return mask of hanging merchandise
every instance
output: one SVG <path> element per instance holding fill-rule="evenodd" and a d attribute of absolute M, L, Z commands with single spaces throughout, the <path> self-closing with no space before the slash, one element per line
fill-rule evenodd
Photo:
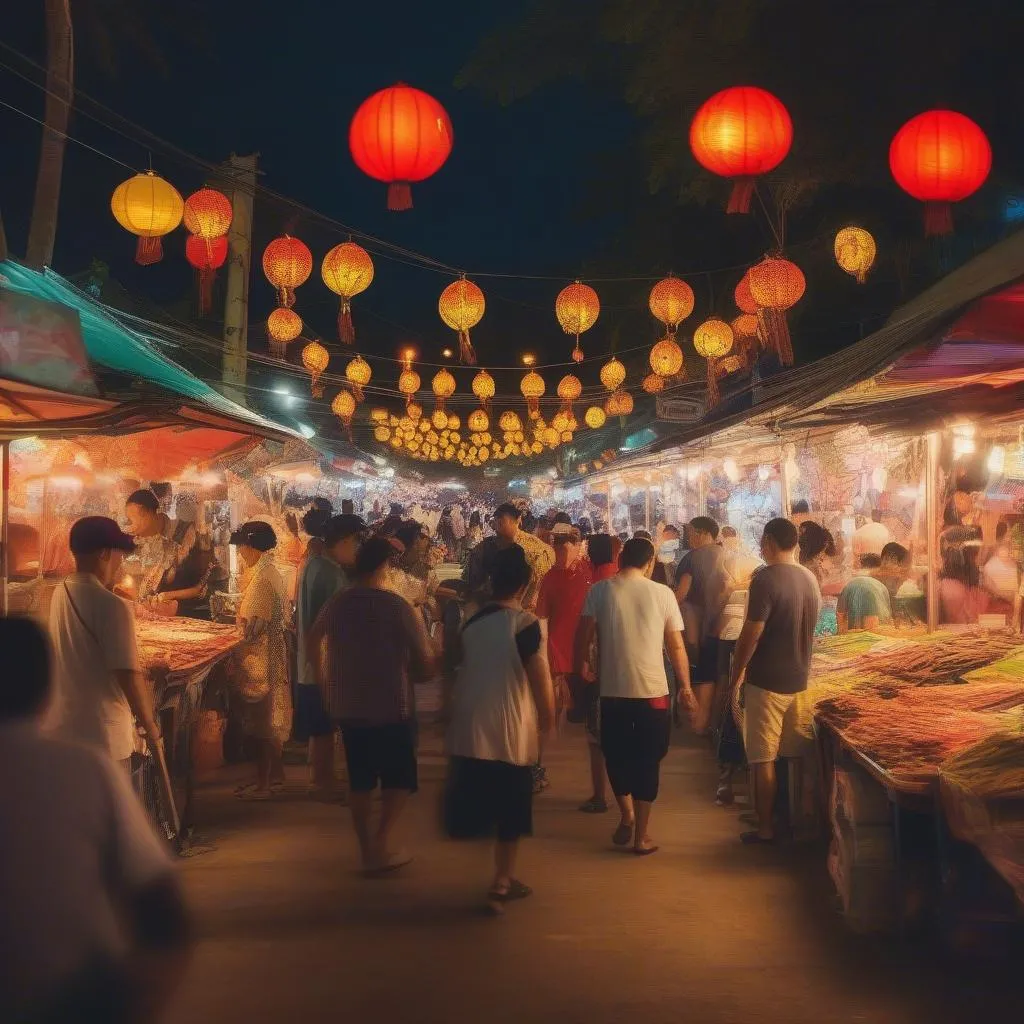
<path fill-rule="evenodd" d="M 437 172 L 447 160 L 453 146 L 453 130 L 448 114 L 437 100 L 418 89 L 399 83 L 376 93 L 363 102 L 355 113 L 349 129 L 349 145 L 355 164 L 368 176 L 388 184 L 387 204 L 388 210 L 399 211 L 413 208 L 410 183 L 422 181 Z"/>
<path fill-rule="evenodd" d="M 460 362 L 472 365 L 476 364 L 476 356 L 470 340 L 469 330 L 477 325 L 483 317 L 486 306 L 484 295 L 477 285 L 464 276 L 445 288 L 440 297 L 438 305 L 439 314 L 443 322 L 458 333 Z"/>
<path fill-rule="evenodd" d="M 620 389 L 612 392 L 605 404 L 605 411 L 608 416 L 625 416 L 629 415 L 633 412 L 634 404 L 632 396 L 626 391 Z"/>
<path fill-rule="evenodd" d="M 368 252 L 356 243 L 348 240 L 332 248 L 324 257 L 321 267 L 321 276 L 326 286 L 341 299 L 338 317 L 338 334 L 341 342 L 350 345 L 354 343 L 355 335 L 351 312 L 351 302 L 354 297 L 367 289 L 374 279 L 374 264 Z"/>
<path fill-rule="evenodd" d="M 352 393 L 356 400 L 361 402 L 364 397 L 364 388 L 369 384 L 372 377 L 372 370 L 368 362 L 358 355 L 346 364 L 345 373 L 346 379 L 350 382 Z"/>
<path fill-rule="evenodd" d="M 583 362 L 584 356 L 580 341 L 580 335 L 590 329 L 595 324 L 600 312 L 600 302 L 595 289 L 578 281 L 563 288 L 556 299 L 555 306 L 556 318 L 565 333 L 575 336 L 575 344 L 571 358 L 576 362 Z"/>
<path fill-rule="evenodd" d="M 684 351 L 672 335 L 667 335 L 652 347 L 649 357 L 650 365 L 655 374 L 663 378 L 678 378 L 682 380 L 686 378 Z"/>
<path fill-rule="evenodd" d="M 135 261 L 144 266 L 159 262 L 163 256 L 161 238 L 177 228 L 183 219 L 184 205 L 181 195 L 171 184 L 151 171 L 144 174 L 138 174 L 120 184 L 111 196 L 111 212 L 121 227 L 138 237 Z"/>
<path fill-rule="evenodd" d="M 607 418 L 604 409 L 599 406 L 590 406 L 585 413 L 584 419 L 588 427 L 595 430 L 604 426 Z"/>
<path fill-rule="evenodd" d="M 608 362 L 603 365 L 600 371 L 600 380 L 607 390 L 613 392 L 623 384 L 626 378 L 626 371 L 624 366 L 614 355 Z"/>
<path fill-rule="evenodd" d="M 311 373 L 311 392 L 314 398 L 323 398 L 323 386 L 319 383 L 321 375 L 328 369 L 330 357 L 326 348 L 314 339 L 303 348 L 301 355 L 303 365 Z"/>
<path fill-rule="evenodd" d="M 262 264 L 265 276 L 278 293 L 279 304 L 290 309 L 295 303 L 295 289 L 303 284 L 310 276 L 313 264 L 312 255 L 308 247 L 298 239 L 288 235 L 284 235 L 271 241 L 263 253 Z"/>
<path fill-rule="evenodd" d="M 725 321 L 715 317 L 711 317 L 698 326 L 694 333 L 693 338 L 694 347 L 698 355 L 706 359 L 711 359 L 723 356 L 729 352 L 733 345 L 733 330 Z"/>
<path fill-rule="evenodd" d="M 946 235 L 953 231 L 951 204 L 967 198 L 985 183 L 991 168 L 992 154 L 988 139 L 980 127 L 965 115 L 949 110 L 932 110 L 916 116 L 901 127 L 890 145 L 889 158 L 891 172 L 898 185 L 914 198 L 924 202 L 925 235 Z"/>
<path fill-rule="evenodd" d="M 670 275 L 654 285 L 649 296 L 649 307 L 653 316 L 665 326 L 668 338 L 674 336 L 680 323 L 693 312 L 695 302 L 693 290 L 685 281 Z"/>
<path fill-rule="evenodd" d="M 277 307 L 271 313 L 267 321 L 266 328 L 272 354 L 280 358 L 284 357 L 287 344 L 300 336 L 303 326 L 302 318 L 291 309 L 284 307 Z"/>
<path fill-rule="evenodd" d="M 855 277 L 857 282 L 863 284 L 875 260 L 876 254 L 875 240 L 869 232 L 859 227 L 851 226 L 842 229 L 837 233 L 834 244 L 834 251 L 837 264 L 847 273 Z"/>
<path fill-rule="evenodd" d="M 642 387 L 644 391 L 650 394 L 656 394 L 665 390 L 665 377 L 653 372 L 645 376 L 642 382 Z"/>
<path fill-rule="evenodd" d="M 353 394 L 346 390 L 342 390 L 335 396 L 330 409 L 339 419 L 351 438 L 351 422 L 357 406 L 357 401 Z"/>
<path fill-rule="evenodd" d="M 775 351 L 784 366 L 793 365 L 794 358 L 786 313 L 804 294 L 806 283 L 802 271 L 792 262 L 783 258 L 769 256 L 748 271 L 749 283 L 752 296 L 762 310 L 761 314 L 766 344 Z"/>
<path fill-rule="evenodd" d="M 738 86 L 723 90 L 710 98 L 698 109 L 690 128 L 690 145 L 695 158 L 706 170 L 735 181 L 727 207 L 727 213 L 748 213 L 756 177 L 768 173 L 780 164 L 789 152 L 793 137 L 792 121 L 785 106 L 771 93 L 753 86 Z"/>
<path fill-rule="evenodd" d="M 233 209 L 231 201 L 227 196 L 213 189 L 201 188 L 183 201 L 183 221 L 185 229 L 192 235 L 208 241 L 227 235 L 233 219 Z"/>
<path fill-rule="evenodd" d="M 212 306 L 212 290 L 216 272 L 226 261 L 228 250 L 228 241 L 226 236 L 207 240 L 191 234 L 186 241 L 185 249 L 186 259 L 196 269 L 199 317 L 207 316 Z"/>
<path fill-rule="evenodd" d="M 526 400 L 529 415 L 533 420 L 539 416 L 539 400 L 544 395 L 546 388 L 543 378 L 536 371 L 530 371 L 522 377 L 520 384 L 520 390 Z"/>

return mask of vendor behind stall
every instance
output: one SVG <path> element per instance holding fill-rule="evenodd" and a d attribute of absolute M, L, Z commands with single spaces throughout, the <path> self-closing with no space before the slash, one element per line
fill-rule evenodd
<path fill-rule="evenodd" d="M 148 603 L 159 614 L 204 619 L 210 619 L 209 591 L 218 566 L 211 547 L 204 543 L 196 526 L 196 501 L 189 493 L 179 494 L 177 501 L 178 518 L 173 520 L 160 510 L 159 500 L 151 490 L 139 489 L 130 495 L 126 503 L 126 514 L 130 534 L 144 545 L 147 557 L 144 563 L 145 573 L 139 588 L 138 598 Z"/>

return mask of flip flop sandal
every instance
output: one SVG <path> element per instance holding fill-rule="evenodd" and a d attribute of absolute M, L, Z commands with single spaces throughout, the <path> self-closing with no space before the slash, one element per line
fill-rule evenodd
<path fill-rule="evenodd" d="M 658 844 L 646 847 L 634 847 L 633 851 L 634 855 L 644 857 L 656 853 L 659 849 Z"/>
<path fill-rule="evenodd" d="M 533 894 L 532 888 L 516 879 L 511 879 L 509 887 L 505 890 L 490 889 L 487 896 L 487 905 L 490 912 L 497 915 L 502 914 L 507 903 L 527 898 Z"/>
<path fill-rule="evenodd" d="M 621 822 L 613 834 L 612 839 L 612 843 L 617 846 L 628 846 L 632 840 L 635 823 L 626 824 Z"/>
<path fill-rule="evenodd" d="M 601 801 L 591 798 L 579 806 L 578 810 L 584 813 L 591 814 L 602 814 L 608 811 L 608 805 L 605 801 Z"/>
<path fill-rule="evenodd" d="M 766 838 L 762 836 L 755 830 L 745 832 L 740 835 L 741 842 L 746 845 L 774 845 L 776 841 L 774 837 Z"/>
<path fill-rule="evenodd" d="M 400 851 L 389 855 L 384 860 L 366 868 L 364 873 L 369 876 L 378 876 L 388 874 L 398 870 L 412 863 L 414 859 L 412 855 L 404 851 Z"/>

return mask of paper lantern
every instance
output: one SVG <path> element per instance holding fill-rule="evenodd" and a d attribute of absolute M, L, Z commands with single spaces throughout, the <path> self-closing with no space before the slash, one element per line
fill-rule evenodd
<path fill-rule="evenodd" d="M 356 399 L 353 394 L 346 390 L 342 390 L 337 394 L 332 403 L 331 410 L 341 421 L 346 428 L 350 428 L 352 417 L 356 409 L 357 403 Z"/>
<path fill-rule="evenodd" d="M 454 393 L 456 386 L 456 382 L 452 374 L 446 369 L 442 368 L 434 377 L 432 381 L 432 390 L 435 396 L 442 402 Z"/>
<path fill-rule="evenodd" d="M 522 430 L 522 423 L 517 413 L 512 410 L 508 410 L 501 414 L 499 421 L 499 425 L 503 432 L 508 433 L 518 432 Z"/>
<path fill-rule="evenodd" d="M 138 237 L 135 261 L 141 265 L 150 265 L 161 260 L 163 256 L 161 237 L 173 231 L 182 221 L 184 210 L 183 198 L 172 185 L 151 171 L 138 174 L 120 184 L 111 196 L 111 211 L 120 226 Z"/>
<path fill-rule="evenodd" d="M 952 230 L 951 203 L 960 201 L 971 195 L 985 182 L 991 169 L 992 153 L 988 139 L 980 127 L 965 115 L 949 110 L 932 110 L 916 116 L 900 128 L 890 145 L 889 158 L 891 172 L 898 185 L 911 196 L 925 203 L 925 235 L 949 234 Z"/>
<path fill-rule="evenodd" d="M 407 401 L 406 416 L 412 423 L 417 423 L 421 421 L 423 414 L 423 407 L 418 403 L 414 401 Z M 419 386 L 418 378 L 417 377 L 417 390 Z"/>
<path fill-rule="evenodd" d="M 698 109 L 690 128 L 690 145 L 696 160 L 706 169 L 715 174 L 732 179 L 734 184 L 727 208 L 728 213 L 745 213 L 749 211 L 755 178 L 776 168 L 787 155 L 792 143 L 793 131 L 791 119 L 785 106 L 771 93 L 753 86 L 737 86 L 716 93 Z"/>
<path fill-rule="evenodd" d="M 447 421 L 448 428 L 452 431 L 457 431 L 461 425 L 461 421 L 459 416 L 455 414 L 448 414 Z"/>
<path fill-rule="evenodd" d="M 694 347 L 698 354 L 706 359 L 719 357 L 729 352 L 733 344 L 733 334 L 732 329 L 727 323 L 720 319 L 712 317 L 705 321 L 695 330 L 693 338 Z"/>
<path fill-rule="evenodd" d="M 419 375 L 408 367 L 400 373 L 398 384 L 398 388 L 401 393 L 406 396 L 407 407 L 412 401 L 412 396 L 418 392 L 421 383 Z"/>
<path fill-rule="evenodd" d="M 495 396 L 495 382 L 492 376 L 485 370 L 480 370 L 474 377 L 471 386 L 472 392 L 479 400 L 483 409 L 489 409 L 490 400 Z"/>
<path fill-rule="evenodd" d="M 311 390 L 313 397 L 319 398 L 323 397 L 323 389 L 319 382 L 320 378 L 329 365 L 330 356 L 326 348 L 315 340 L 308 343 L 302 350 L 301 357 L 303 365 L 311 373 Z"/>
<path fill-rule="evenodd" d="M 692 288 L 685 282 L 670 275 L 654 285 L 649 296 L 649 308 L 655 318 L 664 324 L 669 335 L 673 335 L 681 322 L 693 312 L 695 300 Z"/>
<path fill-rule="evenodd" d="M 470 430 L 475 432 L 482 433 L 487 431 L 489 427 L 489 418 L 486 412 L 482 409 L 478 409 L 471 412 L 467 420 L 467 425 Z"/>
<path fill-rule="evenodd" d="M 345 369 L 345 375 L 351 386 L 352 392 L 357 401 L 362 401 L 364 396 L 364 388 L 369 384 L 372 377 L 372 370 L 368 362 L 358 355 L 354 359 L 350 360 Z"/>
<path fill-rule="evenodd" d="M 634 402 L 632 396 L 627 392 L 620 389 L 612 392 L 605 404 L 605 410 L 608 416 L 625 416 L 631 414 L 634 408 Z"/>
<path fill-rule="evenodd" d="M 685 362 L 683 350 L 673 337 L 667 336 L 660 340 L 653 346 L 649 355 L 650 365 L 655 374 L 665 378 L 678 376 L 684 370 Z"/>
<path fill-rule="evenodd" d="M 625 380 L 626 376 L 626 371 L 624 366 L 615 356 L 601 367 L 600 378 L 602 383 L 608 390 L 613 392 L 620 387 Z"/>
<path fill-rule="evenodd" d="M 448 425 L 448 417 L 444 410 L 438 408 L 433 411 L 430 422 L 437 430 L 444 430 Z"/>
<path fill-rule="evenodd" d="M 792 365 L 794 359 L 790 335 L 785 312 L 801 298 L 805 291 L 806 283 L 802 270 L 790 261 L 779 257 L 766 257 L 763 261 L 750 269 L 748 275 L 751 294 L 762 310 L 761 316 L 767 344 L 776 352 L 783 365 Z"/>
<path fill-rule="evenodd" d="M 370 256 L 362 247 L 350 240 L 334 247 L 325 255 L 321 265 L 321 277 L 327 287 L 341 299 L 338 317 L 338 338 L 345 344 L 353 344 L 355 337 L 351 309 L 351 300 L 370 286 L 374 276 L 374 265 Z"/>
<path fill-rule="evenodd" d="M 759 307 L 750 291 L 749 270 L 741 279 L 737 285 L 734 292 L 735 301 L 738 309 L 744 313 L 754 315 L 758 313 Z"/>
<path fill-rule="evenodd" d="M 397 211 L 413 208 L 410 183 L 421 181 L 433 175 L 443 166 L 452 149 L 453 133 L 451 122 L 445 109 L 436 99 L 418 89 L 399 83 L 376 93 L 363 102 L 355 113 L 349 129 L 349 145 L 355 164 L 368 176 L 387 184 L 387 208 Z"/>
<path fill-rule="evenodd" d="M 385 425 L 377 425 L 374 429 L 374 438 L 379 442 L 386 442 L 390 440 L 391 434 L 390 428 Z"/>
<path fill-rule="evenodd" d="M 212 308 L 212 292 L 216 271 L 225 263 L 228 252 L 228 241 L 226 236 L 212 239 L 206 239 L 191 235 L 186 241 L 185 252 L 187 261 L 196 269 L 199 315 L 204 317 Z"/>
<path fill-rule="evenodd" d="M 542 376 L 534 371 L 530 371 L 522 377 L 520 384 L 520 390 L 526 400 L 529 414 L 533 418 L 539 415 L 539 399 L 545 394 L 546 386 Z"/>
<path fill-rule="evenodd" d="M 300 336 L 303 326 L 302 318 L 290 308 L 278 307 L 272 311 L 268 318 L 266 326 L 271 352 L 278 357 L 283 357 L 286 345 Z"/>
<path fill-rule="evenodd" d="M 230 199 L 219 191 L 207 188 L 203 188 L 190 195 L 183 203 L 183 222 L 187 231 L 192 235 L 205 240 L 212 240 L 226 235 L 231 225 L 233 217 L 233 207 Z"/>
<path fill-rule="evenodd" d="M 271 284 L 278 292 L 280 305 L 291 308 L 295 301 L 295 289 L 307 281 L 312 271 L 312 255 L 308 247 L 298 239 L 285 235 L 271 241 L 263 253 L 262 264 L 265 276 Z"/>
<path fill-rule="evenodd" d="M 733 330 L 735 350 L 742 362 L 748 369 L 753 367 L 756 360 L 757 350 L 759 346 L 760 328 L 758 317 L 752 314 L 742 313 L 732 321 L 731 326 Z"/>
<path fill-rule="evenodd" d="M 389 415 L 387 410 L 377 406 L 370 411 L 370 422 L 376 424 L 388 424 Z"/>
<path fill-rule="evenodd" d="M 464 277 L 446 287 L 440 297 L 438 307 L 441 318 L 446 325 L 457 332 L 459 341 L 460 361 L 472 365 L 476 363 L 476 356 L 470 340 L 469 331 L 480 322 L 485 311 L 485 300 L 481 289 L 473 282 Z"/>
<path fill-rule="evenodd" d="M 573 361 L 581 362 L 584 357 L 579 336 L 593 326 L 599 316 L 600 304 L 596 291 L 587 285 L 577 281 L 562 289 L 556 299 L 555 306 L 556 317 L 564 332 L 575 336 L 576 341 L 572 354 Z"/>
<path fill-rule="evenodd" d="M 665 388 L 665 377 L 653 372 L 644 377 L 642 383 L 642 387 L 645 392 L 652 394 L 656 394 L 662 392 Z"/>
<path fill-rule="evenodd" d="M 871 234 L 863 228 L 851 226 L 841 229 L 836 236 L 834 246 L 835 257 L 838 264 L 845 272 L 855 277 L 858 283 L 864 283 L 868 272 L 874 263 L 876 255 L 876 244 Z"/>
<path fill-rule="evenodd" d="M 590 406 L 585 413 L 584 419 L 588 427 L 592 429 L 598 429 L 604 426 L 606 422 L 606 412 L 599 406 Z"/>

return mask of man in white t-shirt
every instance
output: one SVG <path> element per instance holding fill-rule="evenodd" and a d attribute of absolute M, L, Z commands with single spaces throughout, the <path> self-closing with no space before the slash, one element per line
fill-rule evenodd
<path fill-rule="evenodd" d="M 153 746 L 160 741 L 151 698 L 140 669 L 132 606 L 108 589 L 119 579 L 125 554 L 134 550 L 134 541 L 108 517 L 94 516 L 78 520 L 71 528 L 69 542 L 77 567 L 54 592 L 50 616 L 50 631 L 54 649 L 56 696 L 47 727 L 65 737 L 102 749 L 116 761 L 128 761 L 135 748 L 135 718 Z"/>
<path fill-rule="evenodd" d="M 649 836 L 650 811 L 658 793 L 661 761 L 667 753 L 671 734 L 671 707 L 663 654 L 665 649 L 679 684 L 679 699 L 692 718 L 697 708 L 682 638 L 683 621 L 672 590 L 649 579 L 655 563 L 655 546 L 644 537 L 627 540 L 619 557 L 619 574 L 596 584 L 588 592 L 575 640 L 575 669 L 580 675 L 595 633 L 597 639 L 602 747 L 610 783 L 622 816 L 612 842 L 623 847 L 632 843 L 635 855 L 648 855 L 658 849 Z"/>
<path fill-rule="evenodd" d="M 0 689 L 0 777 L 17 782 L 0 787 L 0 950 L 0 1020 L 73 1024 L 153 1021 L 181 979 L 189 956 L 189 920 L 172 864 L 132 792 L 127 775 L 101 753 L 87 747 L 44 736 L 39 724 L 50 695 L 50 654 L 44 632 L 27 618 L 0 619 L 0 648 L 4 653 L 4 684 Z"/>

